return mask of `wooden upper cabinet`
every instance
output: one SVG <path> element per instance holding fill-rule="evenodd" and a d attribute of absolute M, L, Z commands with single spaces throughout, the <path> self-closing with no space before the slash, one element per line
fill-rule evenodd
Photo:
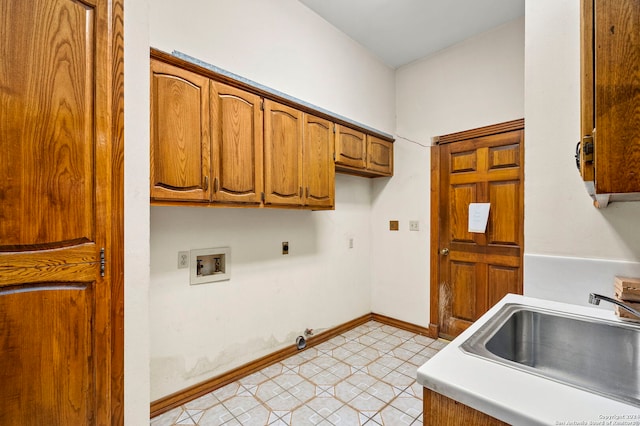
<path fill-rule="evenodd" d="M 265 100 L 265 138 L 264 149 L 265 171 L 265 204 L 301 205 L 303 201 L 303 172 L 302 153 L 303 115 L 301 111 L 285 106 L 269 100 Z"/>
<path fill-rule="evenodd" d="M 211 82 L 212 142 L 211 164 L 212 168 L 212 201 L 251 203 L 260 204 L 263 186 L 263 117 L 260 97 L 242 90 L 217 82 Z"/>
<path fill-rule="evenodd" d="M 367 170 L 374 171 L 379 173 L 382 175 L 393 176 L 393 143 L 381 139 L 374 136 L 368 135 Z"/>
<path fill-rule="evenodd" d="M 358 169 L 365 169 L 367 164 L 367 157 L 366 134 L 341 125 L 336 125 L 336 138 L 335 145 L 336 157 L 335 161 L 336 165 L 340 165 L 347 166 Z"/>
<path fill-rule="evenodd" d="M 393 176 L 393 143 L 375 136 L 358 131 L 342 125 L 336 125 L 335 154 L 335 161 L 336 171 L 345 173 L 365 176 L 369 177 L 388 176 Z"/>
<path fill-rule="evenodd" d="M 210 152 L 211 148 L 210 129 L 210 101 L 209 96 L 210 80 L 200 75 L 156 60 L 151 60 L 151 150 L 150 165 L 151 183 L 150 194 L 152 199 L 206 201 L 210 200 Z"/>
<path fill-rule="evenodd" d="M 265 144 L 264 148 L 265 170 L 265 205 L 307 206 L 313 208 L 332 208 L 334 204 L 335 184 L 335 173 L 333 165 L 333 122 L 305 114 L 298 110 L 269 100 L 265 100 Z"/>
<path fill-rule="evenodd" d="M 581 31 L 582 35 L 581 64 L 581 130 L 580 163 L 582 177 L 597 206 L 604 207 L 611 201 L 623 201 L 640 200 L 640 102 L 640 37 L 640 0 L 582 0 Z"/>
<path fill-rule="evenodd" d="M 179 204 L 233 206 L 237 204 L 272 207 L 320 209 L 333 209 L 335 201 L 335 170 L 368 177 L 393 175 L 393 144 L 382 134 L 377 137 L 340 124 L 340 119 L 225 75 L 159 51 L 151 49 L 151 105 L 150 190 L 151 202 L 156 205 L 172 205 Z"/>
<path fill-rule="evenodd" d="M 334 142 L 333 123 L 327 120 L 310 115 L 305 113 L 304 118 L 303 156 L 304 161 L 305 205 L 320 207 L 333 208 L 335 201 L 335 169 L 333 160 L 334 150 Z"/>

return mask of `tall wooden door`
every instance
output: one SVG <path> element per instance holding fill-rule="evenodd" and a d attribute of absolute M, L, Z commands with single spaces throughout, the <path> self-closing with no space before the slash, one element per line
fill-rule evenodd
<path fill-rule="evenodd" d="M 455 337 L 470 325 L 507 293 L 522 293 L 522 274 L 524 197 L 523 175 L 524 147 L 524 121 L 518 120 L 502 124 L 440 137 L 432 152 L 432 263 L 431 322 L 439 327 L 439 335 L 449 338 Z M 469 203 L 490 203 L 488 223 L 484 233 L 469 232 Z"/>
<path fill-rule="evenodd" d="M 122 424 L 122 282 L 123 278 L 122 123 L 122 2 L 102 0 L 0 0 L 0 166 L 0 425 L 101 425 Z"/>

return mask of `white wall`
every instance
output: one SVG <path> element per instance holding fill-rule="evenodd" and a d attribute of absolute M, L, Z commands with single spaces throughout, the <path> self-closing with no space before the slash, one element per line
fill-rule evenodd
<path fill-rule="evenodd" d="M 602 211 L 594 208 L 576 169 L 573 156 L 576 144 L 580 137 L 579 84 L 580 45 L 579 26 L 579 2 L 572 0 L 537 0 L 526 2 L 525 117 L 525 294 L 581 304 L 587 303 L 588 292 L 595 290 L 611 295 L 614 274 L 622 274 L 640 276 L 640 203 L 614 203 Z"/>
<path fill-rule="evenodd" d="M 124 291 L 125 327 L 125 390 L 125 424 L 134 426 L 148 424 L 150 399 L 149 394 L 149 301 L 148 297 L 149 283 L 149 165 L 149 71 L 148 52 L 149 48 L 148 25 L 148 4 L 146 0 L 125 1 L 125 51 L 125 153 L 125 287 Z"/>
<path fill-rule="evenodd" d="M 371 180 L 340 175 L 336 179 L 336 211 L 320 212 L 265 209 L 224 209 L 157 207 L 151 208 L 151 283 L 150 287 L 151 361 L 151 400 L 157 399 L 291 344 L 307 327 L 320 330 L 341 324 L 371 311 L 371 229 Z M 394 128 L 394 75 L 392 71 L 296 0 L 190 1 L 188 6 L 172 0 L 156 0 L 151 4 L 150 37 L 152 46 L 169 52 L 176 50 L 390 134 Z M 232 277 L 230 281 L 189 287 L 188 270 L 177 270 L 177 251 L 222 246 L 231 246 Z M 290 243 L 290 255 L 280 255 L 282 240 Z M 354 249 L 348 249 L 348 238 L 354 238 Z"/>
<path fill-rule="evenodd" d="M 373 233 L 372 238 L 373 272 L 372 281 L 372 304 L 374 312 L 424 326 L 429 325 L 429 301 L 430 149 L 432 137 L 524 117 L 524 18 L 520 18 L 418 61 L 400 68 L 396 72 L 396 97 L 397 123 L 395 149 L 395 174 L 393 179 L 374 181 L 372 220 Z M 388 222 L 391 218 L 400 220 L 400 232 L 388 231 Z M 408 220 L 420 220 L 420 232 L 412 232 L 408 230 Z"/>

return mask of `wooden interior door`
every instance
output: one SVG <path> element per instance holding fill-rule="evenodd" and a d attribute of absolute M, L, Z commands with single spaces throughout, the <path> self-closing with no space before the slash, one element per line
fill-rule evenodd
<path fill-rule="evenodd" d="M 432 152 L 433 179 L 432 234 L 432 269 L 431 315 L 432 323 L 439 327 L 439 335 L 448 338 L 456 337 L 507 293 L 522 294 L 522 275 L 524 196 L 523 176 L 524 164 L 524 124 L 522 120 L 511 122 L 440 137 Z M 468 230 L 469 203 L 491 203 L 486 233 L 473 233 Z"/>
<path fill-rule="evenodd" d="M 102 0 L 0 0 L 0 117 L 0 425 L 103 425 L 122 424 L 122 283 L 123 275 L 122 98 L 122 2 Z"/>

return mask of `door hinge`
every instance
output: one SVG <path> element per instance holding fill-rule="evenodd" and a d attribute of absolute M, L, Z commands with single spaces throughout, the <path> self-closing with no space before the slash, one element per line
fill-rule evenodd
<path fill-rule="evenodd" d="M 106 263 L 105 254 L 105 249 L 103 248 L 101 248 L 100 253 L 100 276 L 103 277 L 105 276 L 105 267 Z"/>

